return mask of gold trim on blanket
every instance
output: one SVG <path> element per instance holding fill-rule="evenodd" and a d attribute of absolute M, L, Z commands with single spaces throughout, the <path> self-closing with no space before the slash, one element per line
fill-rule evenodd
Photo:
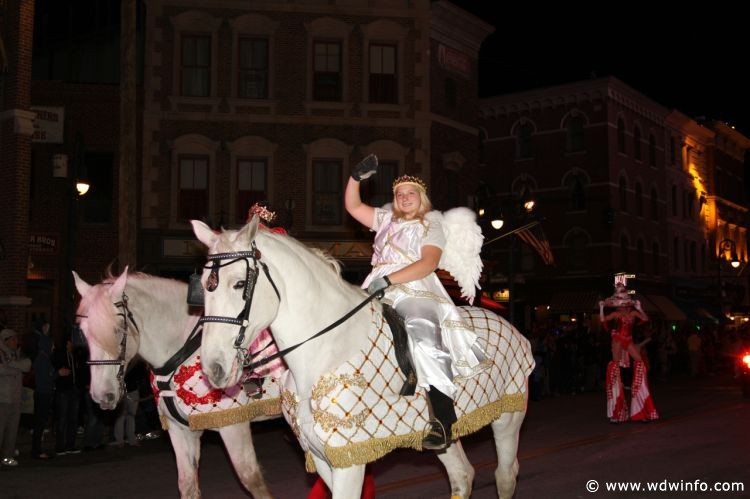
<path fill-rule="evenodd" d="M 259 400 L 244 406 L 229 409 L 222 411 L 190 415 L 188 419 L 190 430 L 203 430 L 211 428 L 218 428 L 252 420 L 262 416 L 273 416 L 281 414 L 281 398 L 273 398 L 271 399 Z"/>
<path fill-rule="evenodd" d="M 422 445 L 423 432 L 413 432 L 403 435 L 393 435 L 383 438 L 376 438 L 339 447 L 325 446 L 325 454 L 328 461 L 333 467 L 342 468 L 370 463 L 384 456 L 396 448 L 411 448 L 417 450 L 423 450 Z M 498 419 L 504 412 L 518 412 L 526 410 L 527 402 L 527 392 L 518 393 L 505 395 L 500 399 L 477 409 L 468 414 L 461 416 L 452 428 L 452 435 L 454 440 L 478 431 Z M 308 452 L 305 457 L 306 471 L 313 474 L 316 470 L 312 455 Z"/>

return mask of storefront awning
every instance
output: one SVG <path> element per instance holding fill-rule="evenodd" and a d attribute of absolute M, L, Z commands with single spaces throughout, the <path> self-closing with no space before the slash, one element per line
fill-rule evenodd
<path fill-rule="evenodd" d="M 598 310 L 599 292 L 595 291 L 577 291 L 573 292 L 568 292 L 553 294 L 550 300 L 550 313 L 572 313 L 581 312 L 590 313 L 593 311 Z"/>
<path fill-rule="evenodd" d="M 647 299 L 655 305 L 658 310 L 658 313 L 665 319 L 671 321 L 683 321 L 687 320 L 686 314 L 669 298 L 663 295 L 645 295 Z"/>

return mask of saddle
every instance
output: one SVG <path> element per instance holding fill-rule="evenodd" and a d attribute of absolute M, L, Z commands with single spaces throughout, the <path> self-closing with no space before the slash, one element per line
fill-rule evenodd
<path fill-rule="evenodd" d="M 398 395 L 405 396 L 413 396 L 416 390 L 417 378 L 412 362 L 408 345 L 408 340 L 404 322 L 402 317 L 398 314 L 394 308 L 386 304 L 382 304 L 383 315 L 389 326 L 392 336 L 397 361 L 399 368 L 406 378 L 404 384 L 400 390 Z"/>

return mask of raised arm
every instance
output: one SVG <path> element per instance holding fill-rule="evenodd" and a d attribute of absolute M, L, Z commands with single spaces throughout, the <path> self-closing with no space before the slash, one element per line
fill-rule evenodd
<path fill-rule="evenodd" d="M 362 202 L 360 195 L 360 186 L 361 180 L 368 178 L 376 173 L 378 164 L 377 156 L 371 154 L 354 167 L 346 187 L 344 199 L 346 209 L 349 214 L 358 221 L 369 228 L 372 228 L 374 221 L 374 208 Z"/>

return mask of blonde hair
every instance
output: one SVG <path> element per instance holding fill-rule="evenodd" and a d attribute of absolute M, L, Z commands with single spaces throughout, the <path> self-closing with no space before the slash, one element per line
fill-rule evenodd
<path fill-rule="evenodd" d="M 432 205 L 430 200 L 425 191 L 421 188 L 418 185 L 416 189 L 420 197 L 420 206 L 414 218 L 423 221 L 425 215 L 432 210 Z M 405 214 L 397 208 L 396 196 L 395 189 L 392 205 L 393 218 L 398 219 L 402 219 Z"/>

